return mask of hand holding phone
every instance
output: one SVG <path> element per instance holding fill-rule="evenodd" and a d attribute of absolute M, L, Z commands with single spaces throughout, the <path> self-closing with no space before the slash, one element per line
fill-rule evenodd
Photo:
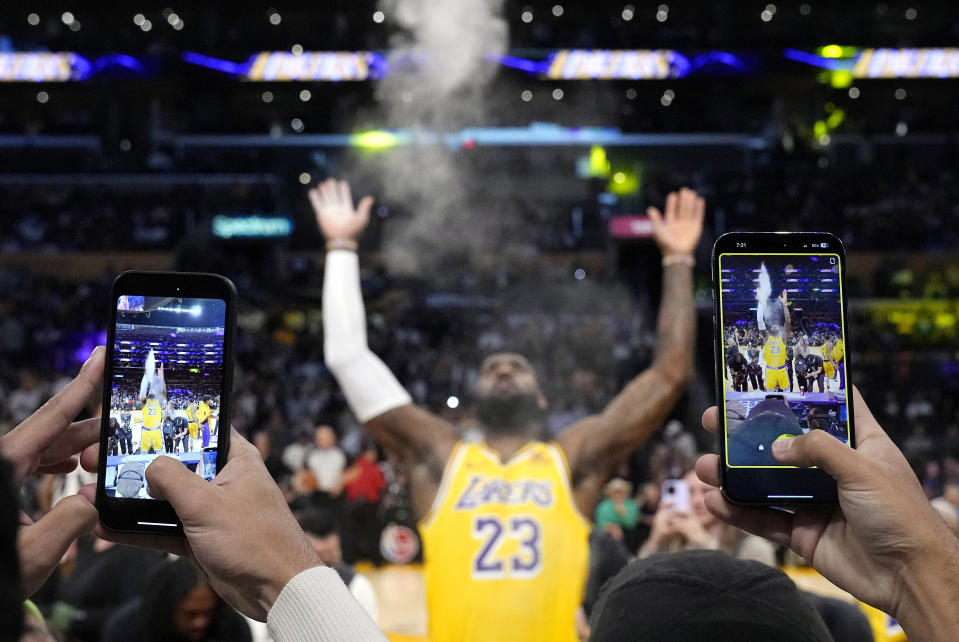
<path fill-rule="evenodd" d="M 775 448 L 777 460 L 795 466 L 817 466 L 838 483 L 838 506 L 832 509 L 815 506 L 798 506 L 793 513 L 768 507 L 736 505 L 728 502 L 719 488 L 721 465 L 719 455 L 704 455 L 696 462 L 696 475 L 712 488 L 703 497 L 708 510 L 727 523 L 792 549 L 831 582 L 865 602 L 897 618 L 911 639 L 954 639 L 959 629 L 954 603 L 959 585 L 959 544 L 929 502 L 909 463 L 877 422 L 857 390 L 852 390 L 861 447 L 854 450 L 819 430 L 782 443 Z M 714 406 L 703 413 L 703 427 L 714 434 L 722 430 L 720 414 Z"/>
<path fill-rule="evenodd" d="M 162 537 L 140 533 L 121 533 L 96 526 L 95 533 L 101 538 L 118 543 L 159 550 L 195 560 L 208 576 L 212 588 L 232 606 L 244 615 L 263 621 L 284 586 L 300 572 L 322 564 L 322 560 L 294 518 L 280 490 L 268 472 L 257 449 L 231 428 L 231 445 L 227 461 L 213 481 L 206 481 L 171 457 L 160 456 L 146 468 L 146 477 L 152 492 L 173 507 L 182 521 L 184 537 Z M 80 491 L 91 498 L 95 491 L 91 484 Z"/>
<path fill-rule="evenodd" d="M 184 467 L 209 481 L 226 462 L 230 431 L 217 431 L 211 408 L 222 408 L 228 417 L 232 384 L 236 292 L 232 283 L 221 275 L 166 272 L 125 272 L 115 279 L 112 291 L 104 383 L 100 465 L 96 502 L 101 523 L 111 530 L 129 532 L 176 533 L 183 529 L 172 506 L 153 495 L 145 470 L 159 456 L 173 457 Z M 110 437 L 116 438 L 116 430 L 110 428 L 111 420 L 129 435 L 110 448 Z M 187 437 L 177 438 L 186 428 Z"/>

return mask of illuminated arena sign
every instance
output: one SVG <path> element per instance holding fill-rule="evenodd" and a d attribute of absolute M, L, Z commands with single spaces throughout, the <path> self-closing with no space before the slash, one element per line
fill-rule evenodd
<path fill-rule="evenodd" d="M 906 78 L 959 78 L 959 48 L 870 48 L 842 47 L 838 45 L 827 45 L 818 49 L 819 55 L 795 49 L 784 49 L 784 56 L 789 59 L 825 69 L 843 75 L 848 79 L 855 78 L 865 79 Z"/>
<path fill-rule="evenodd" d="M 547 78 L 558 80 L 600 79 L 615 80 L 619 79 L 648 80 L 675 78 L 686 75 L 690 66 L 689 59 L 673 50 L 574 50 L 558 50 L 550 57 L 545 74 Z"/>
<path fill-rule="evenodd" d="M 230 216 L 220 215 L 215 217 L 212 222 L 212 228 L 214 236 L 225 239 L 281 238 L 290 236 L 293 229 L 293 224 L 291 220 L 285 217 L 247 216 Z"/>
<path fill-rule="evenodd" d="M 248 80 L 256 81 L 363 81 L 378 77 L 378 70 L 383 60 L 380 56 L 371 52 L 304 52 L 297 55 L 286 51 L 262 52 L 254 57 L 245 75 Z"/>
<path fill-rule="evenodd" d="M 959 77 L 959 48 L 909 48 L 901 49 L 883 48 L 873 49 L 863 49 L 855 59 L 852 73 L 855 78 L 954 78 Z"/>
<path fill-rule="evenodd" d="M 244 62 L 235 62 L 216 58 L 193 52 L 186 52 L 181 56 L 185 62 L 222 72 L 248 80 L 258 82 L 310 81 L 364 81 L 380 78 L 386 74 L 387 63 L 384 57 L 374 52 L 364 51 L 349 52 L 343 51 L 324 51 L 293 53 L 289 51 L 275 51 L 257 53 Z"/>
<path fill-rule="evenodd" d="M 71 52 L 52 53 L 48 52 L 17 52 L 13 53 L 0 53 L 0 82 L 57 82 L 81 80 L 85 78 L 90 68 L 90 63 L 83 57 Z"/>

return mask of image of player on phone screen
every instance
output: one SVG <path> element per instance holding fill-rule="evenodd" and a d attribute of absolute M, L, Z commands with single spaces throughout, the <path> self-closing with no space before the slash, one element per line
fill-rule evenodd
<path fill-rule="evenodd" d="M 745 410 L 744 420 L 736 426 L 727 428 L 727 459 L 731 466 L 779 466 L 771 452 L 771 441 L 806 433 L 813 427 L 825 426 L 837 439 L 848 440 L 845 425 L 845 390 L 837 385 L 823 386 L 823 365 L 831 360 L 841 321 L 837 263 L 834 257 L 813 255 L 755 256 L 746 254 L 722 256 L 723 283 L 722 310 L 724 336 L 743 329 L 753 345 L 761 346 L 758 357 L 763 377 L 763 388 L 744 391 L 726 379 L 724 397 L 726 403 Z M 801 338 L 809 346 L 802 368 L 787 368 L 788 354 Z M 805 380 L 797 382 L 794 372 L 802 372 Z"/>
<path fill-rule="evenodd" d="M 225 306 L 222 301 L 203 299 L 183 299 L 168 301 L 163 297 L 139 297 L 140 304 L 123 303 L 126 309 L 118 310 L 113 367 L 111 417 L 120 423 L 124 414 L 129 414 L 132 449 L 131 455 L 109 455 L 107 467 L 116 469 L 116 485 L 105 489 L 108 495 L 132 498 L 151 499 L 142 471 L 157 455 L 175 456 L 196 473 L 211 479 L 215 475 L 217 436 L 212 428 L 218 420 L 212 410 L 217 404 L 221 379 Z M 182 437 L 188 434 L 186 417 L 175 409 L 195 404 L 199 430 L 198 437 L 184 449 Z M 132 412 L 120 410 L 131 406 Z"/>

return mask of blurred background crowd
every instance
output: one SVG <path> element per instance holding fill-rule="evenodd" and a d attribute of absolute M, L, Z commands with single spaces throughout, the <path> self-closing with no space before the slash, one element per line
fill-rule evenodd
<path fill-rule="evenodd" d="M 232 425 L 255 442 L 292 507 L 316 521 L 320 538 L 340 529 L 343 563 L 413 561 L 417 554 L 380 537 L 389 524 L 413 527 L 405 471 L 367 439 L 323 362 L 321 290 L 324 256 L 304 191 L 329 175 L 352 180 L 355 195 L 378 197 L 360 252 L 371 345 L 418 402 L 469 431 L 472 389 L 482 357 L 505 348 L 530 356 L 550 402 L 546 429 L 552 435 L 602 406 L 651 360 L 662 269 L 641 213 L 683 184 L 707 198 L 707 223 L 696 270 L 699 321 L 695 379 L 666 427 L 623 465 L 596 514 L 596 529 L 625 544 L 628 556 L 663 545 L 653 534 L 661 483 L 687 474 L 696 454 L 715 448 L 698 419 L 715 398 L 708 248 L 727 230 L 830 230 L 846 243 L 849 376 L 914 467 L 928 494 L 954 523 L 959 512 L 959 253 L 959 167 L 952 78 L 852 78 L 822 62 L 851 59 L 866 47 L 941 47 L 959 37 L 959 20 L 945 7 L 874 2 L 731 5 L 722 2 L 602 3 L 588 8 L 536 0 L 495 2 L 510 38 L 495 59 L 460 74 L 440 116 L 427 93 L 399 93 L 387 77 L 340 83 L 327 78 L 238 80 L 225 64 L 186 62 L 186 51 L 237 64 L 258 52 L 373 51 L 387 59 L 395 46 L 393 3 L 364 2 L 236 6 L 227 11 L 187 6 L 138 11 L 123 2 L 55 12 L 19 4 L 0 7 L 0 53 L 76 51 L 92 61 L 123 53 L 95 74 L 69 82 L 37 82 L 0 67 L 0 433 L 16 425 L 65 384 L 105 334 L 110 284 L 119 271 L 130 268 L 216 271 L 232 278 L 241 293 Z M 581 80 L 528 72 L 515 60 L 544 61 L 559 47 L 624 49 L 638 46 L 696 55 L 726 51 L 686 77 Z M 67 639 L 98 639 L 106 620 L 82 590 L 101 581 L 103 542 L 83 542 L 37 601 Z M 30 512 L 44 511 L 78 481 L 34 479 L 21 499 Z M 403 127 L 455 135 L 454 141 L 411 147 L 402 138 Z M 134 595 L 143 576 L 110 578 L 117 591 Z M 189 593 L 197 581 L 175 568 L 172 581 Z M 806 51 L 822 65 L 786 59 L 788 48 Z M 751 548 L 735 535 L 717 533 L 724 547 Z M 123 553 L 113 552 L 107 569 L 124 568 Z"/>

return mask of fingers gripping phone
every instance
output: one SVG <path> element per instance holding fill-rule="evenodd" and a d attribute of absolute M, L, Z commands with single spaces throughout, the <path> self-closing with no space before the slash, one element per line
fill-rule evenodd
<path fill-rule="evenodd" d="M 845 286 L 845 251 L 839 239 L 829 233 L 731 233 L 721 236 L 714 245 L 712 257 L 717 395 L 720 418 L 718 433 L 722 492 L 731 502 L 772 506 L 836 503 L 838 494 L 834 480 L 818 468 L 799 468 L 781 465 L 772 455 L 772 442 L 820 429 L 852 447 L 855 443 L 849 360 L 847 345 Z M 731 376 L 723 378 L 727 368 Z"/>
<path fill-rule="evenodd" d="M 229 446 L 229 421 L 233 368 L 236 292 L 234 285 L 224 277 L 215 274 L 130 271 L 117 276 L 112 289 L 104 377 L 97 501 L 100 522 L 108 529 L 121 532 L 180 533 L 183 527 L 170 504 L 155 498 L 146 480 L 145 469 L 157 457 L 170 456 L 209 481 L 226 462 Z"/>

